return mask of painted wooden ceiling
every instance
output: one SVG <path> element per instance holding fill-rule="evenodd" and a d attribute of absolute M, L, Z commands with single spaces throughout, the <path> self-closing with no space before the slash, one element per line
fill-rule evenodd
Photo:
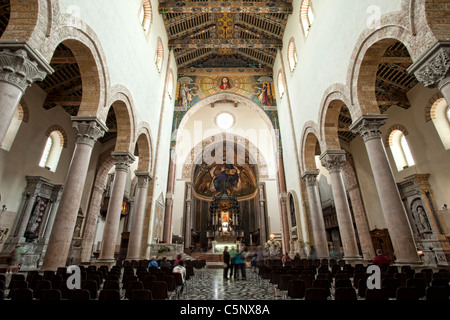
<path fill-rule="evenodd" d="M 159 12 L 163 17 L 169 39 L 169 47 L 173 49 L 179 69 L 193 67 L 197 68 L 206 67 L 253 67 L 272 68 L 277 52 L 282 46 L 282 40 L 287 20 L 292 11 L 292 1 L 284 0 L 271 0 L 215 1 L 200 1 L 196 0 L 182 1 L 169 1 L 159 1 Z"/>

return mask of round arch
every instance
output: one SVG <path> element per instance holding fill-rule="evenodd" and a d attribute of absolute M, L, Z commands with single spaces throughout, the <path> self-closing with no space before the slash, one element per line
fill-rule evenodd
<path fill-rule="evenodd" d="M 316 148 L 318 142 L 320 146 L 319 131 L 317 127 L 317 124 L 312 121 L 309 121 L 305 123 L 302 133 L 301 145 L 300 148 L 302 157 L 301 162 L 301 168 L 302 172 L 318 170 L 315 162 Z"/>
<path fill-rule="evenodd" d="M 82 80 L 82 88 L 83 92 L 81 104 L 77 116 L 96 116 L 101 119 L 102 110 L 106 103 L 108 95 L 109 85 L 109 74 L 106 65 L 106 61 L 104 53 L 100 45 L 101 42 L 91 28 L 81 20 L 73 16 L 62 14 L 62 18 L 70 19 L 71 25 L 64 25 L 60 27 L 49 36 L 45 41 L 41 41 L 38 50 L 47 61 L 51 61 L 57 47 L 61 44 L 66 45 L 72 52 L 77 62 L 80 72 Z"/>
<path fill-rule="evenodd" d="M 267 162 L 264 156 L 252 142 L 238 135 L 231 134 L 223 135 L 223 139 L 216 141 L 210 137 L 205 139 L 193 147 L 183 164 L 182 179 L 191 179 L 193 175 L 194 164 L 199 163 L 204 149 L 205 150 L 214 148 L 217 144 L 225 142 L 226 143 L 232 143 L 236 145 L 238 149 L 238 155 L 241 149 L 245 152 L 244 154 L 248 156 L 252 164 L 257 164 L 257 176 L 261 179 L 268 178 L 268 167 Z M 202 151 L 199 155 L 195 152 L 200 149 Z"/>
<path fill-rule="evenodd" d="M 139 152 L 138 172 L 151 172 L 152 156 L 152 149 L 151 138 L 149 128 L 147 123 L 142 123 L 138 125 L 137 137 L 135 140 L 135 147 L 137 147 Z"/>
<path fill-rule="evenodd" d="M 105 108 L 102 109 L 99 118 L 105 122 L 111 107 L 113 109 L 116 116 L 117 128 L 117 136 L 115 150 L 118 151 L 133 151 L 134 146 L 132 145 L 135 135 L 135 121 L 134 110 L 135 108 L 129 92 L 124 86 L 116 86 L 111 89 L 112 94 L 109 98 Z"/>
<path fill-rule="evenodd" d="M 338 134 L 338 120 L 343 104 L 350 108 L 350 99 L 349 99 L 344 86 L 340 84 L 335 84 L 326 91 L 323 98 L 319 114 L 320 131 L 318 137 L 321 144 L 321 149 L 326 150 L 336 150 L 341 149 Z"/>

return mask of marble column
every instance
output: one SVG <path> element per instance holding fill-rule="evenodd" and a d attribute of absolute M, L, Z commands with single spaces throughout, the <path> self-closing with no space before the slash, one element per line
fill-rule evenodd
<path fill-rule="evenodd" d="M 350 128 L 354 133 L 359 133 L 364 140 L 373 175 L 378 193 L 385 221 L 386 222 L 396 258 L 396 263 L 403 264 L 401 263 L 409 264 L 418 263 L 419 259 L 415 243 L 413 239 L 410 223 L 409 223 L 389 161 L 382 141 L 380 127 L 386 123 L 387 115 L 364 115 L 355 121 Z"/>
<path fill-rule="evenodd" d="M 344 252 L 344 260 L 356 260 L 361 259 L 358 248 L 350 209 L 348 201 L 343 177 L 342 168 L 346 160 L 345 154 L 345 150 L 328 150 L 320 156 L 321 164 L 329 171 L 333 196 L 335 204 L 340 233 Z"/>
<path fill-rule="evenodd" d="M 107 265 L 115 263 L 115 255 L 117 238 L 119 231 L 120 219 L 126 183 L 130 165 L 134 162 L 135 158 L 133 155 L 128 152 L 116 151 L 112 153 L 112 157 L 115 162 L 115 177 L 105 221 L 105 225 L 103 233 L 101 248 L 99 258 L 96 262 Z"/>
<path fill-rule="evenodd" d="M 48 63 L 37 51 L 33 49 L 24 42 L 14 41 L 6 41 L 2 40 L 0 43 L 0 143 L 3 141 L 18 105 L 26 89 L 36 81 L 42 81 L 47 75 L 55 72 Z"/>
<path fill-rule="evenodd" d="M 190 249 L 191 243 L 192 218 L 192 183 L 188 182 L 186 184 L 185 211 L 185 222 L 184 243 L 184 248 L 186 249 Z"/>
<path fill-rule="evenodd" d="M 414 63 L 406 70 L 410 73 L 413 73 L 416 77 L 418 81 L 422 83 L 425 87 L 432 88 L 438 88 L 450 107 L 450 40 L 439 40 Z"/>
<path fill-rule="evenodd" d="M 363 260 L 372 261 L 375 256 L 375 252 L 372 239 L 362 198 L 359 185 L 354 168 L 353 156 L 347 152 L 346 155 L 347 160 L 343 168 L 343 173 L 345 180 L 350 202 L 352 209 L 357 231 L 363 257 Z"/>
<path fill-rule="evenodd" d="M 279 200 L 280 202 L 282 230 L 282 242 L 283 240 L 282 246 L 283 254 L 290 251 L 290 230 L 288 218 L 287 201 L 287 194 L 286 187 L 284 166 L 282 154 L 281 150 L 279 150 L 278 155 L 278 178 Z"/>
<path fill-rule="evenodd" d="M 47 244 L 50 237 L 54 222 L 61 198 L 63 190 L 63 186 L 61 185 L 57 185 L 59 186 L 55 186 L 52 196 L 52 200 L 53 202 L 52 207 L 47 220 L 45 227 L 45 231 L 44 235 L 45 243 Z"/>
<path fill-rule="evenodd" d="M 147 172 L 136 172 L 135 174 L 138 180 L 137 184 L 135 202 L 135 207 L 133 215 L 131 222 L 130 230 L 130 234 L 126 260 L 139 260 L 140 258 L 141 247 L 143 228 L 143 224 L 147 200 L 148 184 L 151 178 L 150 174 Z"/>
<path fill-rule="evenodd" d="M 260 225 L 259 223 L 260 229 L 260 244 L 264 249 L 264 244 L 268 241 L 267 236 L 266 219 L 265 206 L 266 208 L 265 187 L 265 183 L 261 182 L 260 182 L 258 186 L 259 188 L 259 219 Z"/>
<path fill-rule="evenodd" d="M 82 242 L 81 261 L 84 262 L 90 262 L 92 255 L 93 247 L 95 238 L 95 234 L 98 220 L 100 214 L 101 204 L 103 196 L 105 189 L 97 186 L 94 186 L 92 190 L 91 198 L 89 207 L 85 222 Z"/>
<path fill-rule="evenodd" d="M 329 254 L 328 245 L 323 214 L 319 192 L 317 184 L 317 177 L 320 171 L 307 171 L 303 173 L 302 178 L 305 182 L 309 201 L 313 235 L 314 240 L 313 244 L 316 249 L 318 258 L 321 259 L 325 258 L 329 258 Z"/>
<path fill-rule="evenodd" d="M 175 156 L 171 156 L 169 167 L 168 180 L 166 196 L 165 210 L 163 238 L 163 243 L 172 243 L 172 226 L 173 204 L 173 195 L 175 186 L 176 162 Z M 171 151 L 171 155 L 174 153 Z"/>
<path fill-rule="evenodd" d="M 105 124 L 94 117 L 72 117 L 73 126 L 77 135 L 76 144 L 69 169 L 58 209 L 43 264 L 41 270 L 56 270 L 58 267 L 65 266 L 70 247 L 79 209 L 90 161 L 91 156 L 94 145 L 99 138 L 103 136 L 108 129 Z"/>

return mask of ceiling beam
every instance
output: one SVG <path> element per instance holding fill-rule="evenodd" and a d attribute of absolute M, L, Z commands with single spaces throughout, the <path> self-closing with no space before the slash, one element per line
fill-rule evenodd
<path fill-rule="evenodd" d="M 181 39 L 177 40 L 169 40 L 169 47 L 174 49 L 179 48 L 197 48 L 226 49 L 248 48 L 269 49 L 269 48 L 280 49 L 282 46 L 282 41 L 277 39 Z"/>
<path fill-rule="evenodd" d="M 210 55 L 213 55 L 215 52 L 212 50 L 209 51 L 192 59 L 178 65 L 178 68 L 182 68 L 188 66 L 193 63 L 202 59 Z"/>
<path fill-rule="evenodd" d="M 175 33 L 169 35 L 169 40 L 173 40 L 177 38 L 184 37 L 196 36 L 201 33 L 208 32 L 206 31 L 210 30 L 216 26 L 210 21 L 205 22 L 188 29 Z"/>
<path fill-rule="evenodd" d="M 194 1 L 182 1 L 170 0 L 159 4 L 159 14 L 176 13 L 196 13 L 200 12 L 223 13 L 240 13 L 244 12 L 253 13 L 292 13 L 293 9 L 292 3 L 281 0 L 265 1 L 261 2 L 253 1 L 204 1 L 200 2 Z"/>
<path fill-rule="evenodd" d="M 391 64 L 400 63 L 405 63 L 412 64 L 413 62 L 413 61 L 411 57 L 382 57 L 381 60 L 381 64 L 387 63 Z"/>
<path fill-rule="evenodd" d="M 242 56 L 248 59 L 250 59 L 260 64 L 265 67 L 272 68 L 273 66 L 265 61 L 259 58 L 241 51 L 239 50 L 235 53 Z"/>

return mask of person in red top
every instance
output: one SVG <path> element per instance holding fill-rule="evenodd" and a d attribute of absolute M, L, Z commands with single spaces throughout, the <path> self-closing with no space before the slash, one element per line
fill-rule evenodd
<path fill-rule="evenodd" d="M 380 266 L 384 264 L 384 265 L 388 265 L 390 264 L 390 260 L 382 254 L 382 250 L 380 249 L 377 250 L 377 255 L 373 260 L 373 264 Z"/>

